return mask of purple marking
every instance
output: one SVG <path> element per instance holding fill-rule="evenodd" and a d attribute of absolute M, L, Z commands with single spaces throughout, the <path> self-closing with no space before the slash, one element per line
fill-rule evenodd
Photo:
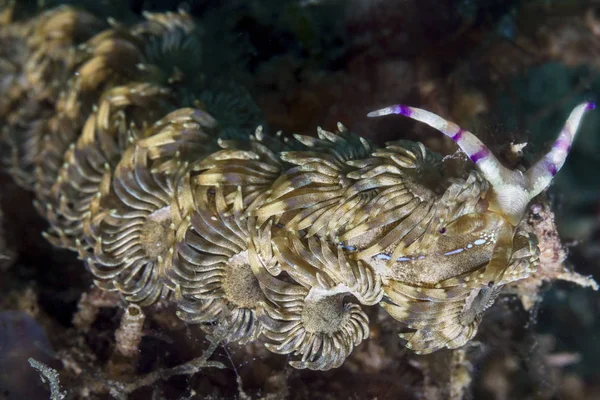
<path fill-rule="evenodd" d="M 546 166 L 549 173 L 554 177 L 556 174 L 558 170 L 556 165 L 552 163 L 548 163 Z"/>
<path fill-rule="evenodd" d="M 406 116 L 410 116 L 412 113 L 410 109 L 410 107 L 403 105 L 397 105 L 395 106 L 394 107 L 394 113 L 396 114 L 400 114 Z"/>
<path fill-rule="evenodd" d="M 588 102 L 586 106 L 586 110 L 592 110 L 596 108 L 596 104 L 593 102 Z"/>
<path fill-rule="evenodd" d="M 464 131 L 462 128 L 459 128 L 458 132 L 454 135 L 451 138 L 456 142 L 458 142 L 461 138 Z"/>
<path fill-rule="evenodd" d="M 475 163 L 476 163 L 482 159 L 487 157 L 489 155 L 489 151 L 487 148 L 483 147 L 481 149 L 470 156 L 470 159 Z"/>
<path fill-rule="evenodd" d="M 565 138 L 561 136 L 557 141 L 553 147 L 559 149 L 569 152 L 571 145 L 571 140 Z"/>

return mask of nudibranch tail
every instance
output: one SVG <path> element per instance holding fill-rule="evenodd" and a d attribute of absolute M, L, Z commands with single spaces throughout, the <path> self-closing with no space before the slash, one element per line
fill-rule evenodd
<path fill-rule="evenodd" d="M 552 179 L 563 165 L 583 116 L 586 111 L 595 108 L 595 104 L 591 102 L 584 102 L 576 107 L 571 113 L 564 127 L 549 153 L 524 174 L 517 170 L 513 171 L 503 166 L 493 154 L 473 133 L 463 129 L 456 124 L 425 110 L 403 105 L 394 105 L 369 113 L 368 117 L 375 117 L 393 114 L 399 114 L 424 123 L 441 132 L 454 140 L 461 149 L 475 164 L 492 186 L 493 192 L 490 198 L 490 209 L 503 215 L 514 225 L 520 221 L 525 211 L 527 204 L 544 189 L 548 186 Z"/>
<path fill-rule="evenodd" d="M 571 148 L 573 141 L 583 117 L 586 111 L 595 109 L 596 105 L 592 102 L 584 102 L 573 109 L 566 122 L 557 139 L 549 152 L 526 172 L 527 181 L 530 198 L 537 196 L 543 190 L 548 186 L 553 178 L 562 167 Z"/>

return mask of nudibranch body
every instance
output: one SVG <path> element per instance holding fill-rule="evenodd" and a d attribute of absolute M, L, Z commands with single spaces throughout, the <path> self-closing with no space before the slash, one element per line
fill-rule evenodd
<path fill-rule="evenodd" d="M 293 367 L 324 370 L 340 366 L 358 344 L 369 337 L 369 319 L 364 307 L 380 305 L 401 324 L 406 346 L 420 353 L 462 346 L 475 336 L 484 310 L 490 306 L 505 284 L 527 277 L 538 265 L 539 252 L 535 236 L 519 225 L 529 202 L 547 186 L 563 164 L 584 112 L 594 106 L 587 102 L 575 108 L 550 152 L 525 173 L 506 169 L 474 135 L 430 112 L 405 106 L 392 106 L 368 115 L 400 114 L 421 121 L 451 137 L 474 164 L 451 177 L 442 158 L 419 143 L 399 140 L 380 147 L 338 125 L 336 133 L 318 128 L 316 137 L 295 135 L 295 140 L 267 135 L 259 126 L 254 133 L 241 132 L 234 141 L 209 111 L 179 99 L 182 87 L 196 81 L 177 68 L 161 72 L 149 53 L 157 51 L 186 51 L 185 42 L 176 41 L 195 29 L 195 21 L 186 13 L 146 14 L 147 21 L 128 27 L 117 24 L 101 32 L 96 25 L 82 34 L 77 12 L 67 6 L 24 24 L 19 34 L 31 36 L 28 50 L 13 58 L 15 78 L 5 83 L 11 93 L 31 93 L 26 102 L 10 97 L 2 116 L 12 149 L 11 170 L 19 182 L 36 192 L 38 209 L 51 225 L 46 237 L 56 246 L 78 251 L 99 288 L 119 292 L 128 303 L 147 307 L 160 301 L 176 303 L 181 320 L 199 325 L 218 340 L 242 343 L 261 339 L 272 352 L 291 355 Z M 69 78 L 53 70 L 57 48 L 69 56 Z M 62 30 L 60 36 L 44 34 L 47 26 Z M 28 118 L 38 108 L 45 109 L 34 122 Z M 48 94 L 61 93 L 58 101 L 48 103 Z M 24 109 L 15 118 L 10 109 Z M 38 66 L 36 59 L 50 60 Z"/>

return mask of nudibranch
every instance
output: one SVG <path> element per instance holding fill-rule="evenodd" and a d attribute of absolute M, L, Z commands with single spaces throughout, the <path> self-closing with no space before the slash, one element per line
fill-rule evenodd
<path fill-rule="evenodd" d="M 13 28 L 0 26 L 0 51 L 14 67 L 1 85 L 8 95 L 0 108 L 4 137 L 11 146 L 10 171 L 20 184 L 35 191 L 37 208 L 51 225 L 45 236 L 55 246 L 77 251 L 100 289 L 118 292 L 132 308 L 172 303 L 179 318 L 202 329 L 217 340 L 239 343 L 261 341 L 271 352 L 289 355 L 292 367 L 322 370 L 338 367 L 371 334 L 368 307 L 380 305 L 402 325 L 401 337 L 416 353 L 429 353 L 442 348 L 459 348 L 475 336 L 484 311 L 493 303 L 504 285 L 528 277 L 540 263 L 536 237 L 521 223 L 530 201 L 548 186 L 565 161 L 584 112 L 595 107 L 588 102 L 575 107 L 550 152 L 526 172 L 508 170 L 475 135 L 426 110 L 398 105 L 369 113 L 370 117 L 399 114 L 425 123 L 451 137 L 473 163 L 456 172 L 447 166 L 446 160 L 420 143 L 399 140 L 378 146 L 338 124 L 335 133 L 318 127 L 316 137 L 295 135 L 294 141 L 279 134 L 270 136 L 260 128 L 246 133 L 245 127 L 225 128 L 216 117 L 221 109 L 203 109 L 197 79 L 164 60 L 186 60 L 189 43 L 185 40 L 197 27 L 188 13 L 144 14 L 146 20 L 129 27 L 115 23 L 106 29 L 92 16 L 64 6 Z M 13 37 L 24 43 L 23 51 L 11 52 Z"/>

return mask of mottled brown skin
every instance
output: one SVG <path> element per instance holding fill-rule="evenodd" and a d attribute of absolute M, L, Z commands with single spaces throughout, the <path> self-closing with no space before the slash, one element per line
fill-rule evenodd
<path fill-rule="evenodd" d="M 369 319 L 362 308 L 379 304 L 398 320 L 406 346 L 420 353 L 462 346 L 475 336 L 481 317 L 505 284 L 528 276 L 537 266 L 539 253 L 535 236 L 516 227 L 521 217 L 503 212 L 500 186 L 479 165 L 451 175 L 441 158 L 419 143 L 399 141 L 377 147 L 339 125 L 336 133 L 318 129 L 317 137 L 295 135 L 295 142 L 264 134 L 260 127 L 244 141 L 219 140 L 219 124 L 204 109 L 178 108 L 168 84 L 152 81 L 126 82 L 127 71 L 136 68 L 144 41 L 165 38 L 171 31 L 195 29 L 187 14 L 153 14 L 146 22 L 130 27 L 109 28 L 90 39 L 82 48 L 87 51 L 74 66 L 81 73 L 60 84 L 63 92 L 43 133 L 46 137 L 35 155 L 37 173 L 27 176 L 35 189 L 40 211 L 51 224 L 47 238 L 57 246 L 77 250 L 101 289 L 119 291 L 128 302 L 146 307 L 162 299 L 178 303 L 178 316 L 189 323 L 198 323 L 216 339 L 243 343 L 264 337 L 268 350 L 291 355 L 293 367 L 325 370 L 340 366 L 356 346 L 369 336 Z M 42 24 L 64 19 L 64 9 L 46 19 L 32 20 L 23 32 L 43 50 Z M 48 84 L 23 77 L 28 86 Z M 58 121 L 66 121 L 67 132 L 60 133 Z M 174 106 L 165 111 L 165 101 Z M 41 121 L 20 121 L 27 125 Z"/>

